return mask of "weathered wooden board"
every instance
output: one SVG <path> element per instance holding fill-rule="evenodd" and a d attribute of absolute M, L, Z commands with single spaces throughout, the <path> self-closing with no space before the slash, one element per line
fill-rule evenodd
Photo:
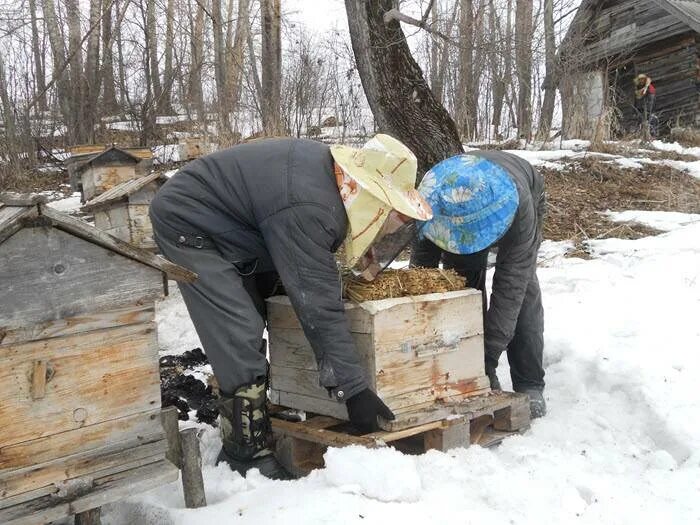
<path fill-rule="evenodd" d="M 90 166 L 81 173 L 81 177 L 84 197 L 86 201 L 114 187 L 123 182 L 133 179 L 137 177 L 135 164 L 130 165 L 112 166 Z"/>
<path fill-rule="evenodd" d="M 11 445 L 139 413 L 160 406 L 160 384 L 154 323 L 148 323 L 108 329 L 0 347 L 0 419 L 3 423 L 3 431 L 0 435 L 0 447 Z M 45 360 L 53 375 L 47 383 L 45 396 L 40 400 L 33 400 L 30 393 L 32 364 L 37 360 Z"/>
<path fill-rule="evenodd" d="M 0 331 L 0 346 L 22 342 L 63 336 L 118 326 L 152 322 L 155 318 L 154 305 L 143 306 L 137 305 L 131 305 L 121 308 L 99 312 L 93 312 L 78 316 L 43 322 Z"/>
<path fill-rule="evenodd" d="M 64 481 L 85 476 L 97 477 L 102 473 L 110 473 L 128 469 L 137 464 L 144 464 L 153 463 L 164 459 L 167 448 L 167 443 L 162 432 L 155 435 L 143 436 L 143 442 L 135 440 L 113 443 L 100 448 L 56 459 L 26 468 L 0 474 L 0 498 L 11 497 Z"/>
<path fill-rule="evenodd" d="M 7 508 L 0 511 L 0 522 L 4 525 L 41 525 L 64 518 L 77 513 L 86 511 L 137 493 L 140 493 L 177 479 L 179 470 L 166 460 L 156 462 L 115 473 L 102 476 L 94 480 L 94 488 L 87 494 L 63 501 L 59 500 L 49 495 Z"/>
<path fill-rule="evenodd" d="M 84 452 L 122 441 L 138 439 L 161 432 L 162 427 L 160 421 L 160 408 L 155 408 L 151 410 L 120 418 L 105 421 L 71 430 L 48 435 L 37 439 L 33 439 L 0 448 L 0 474 L 19 469 L 43 463 L 73 454 Z"/>
<path fill-rule="evenodd" d="M 149 204 L 135 204 L 129 203 L 128 211 L 129 215 L 129 220 L 130 242 L 137 246 L 147 249 L 155 248 L 155 242 L 153 236 L 153 230 L 149 215 Z"/>
<path fill-rule="evenodd" d="M 21 230 L 0 245 L 0 280 L 3 284 L 3 294 L 0 305 L 0 330 L 69 317 L 75 317 L 89 312 L 102 311 L 140 302 L 151 302 L 162 295 L 162 274 L 156 270 L 55 228 L 35 227 Z"/>
<path fill-rule="evenodd" d="M 196 274 L 159 256 L 106 234 L 98 229 L 91 226 L 85 222 L 55 210 L 50 207 L 41 207 L 41 216 L 48 219 L 58 228 L 93 243 L 166 273 L 169 279 L 187 282 L 193 282 L 197 278 Z"/>

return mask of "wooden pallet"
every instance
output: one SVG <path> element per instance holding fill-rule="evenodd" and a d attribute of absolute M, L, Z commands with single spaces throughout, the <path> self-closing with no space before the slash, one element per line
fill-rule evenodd
<path fill-rule="evenodd" d="M 326 416 L 309 416 L 306 421 L 298 422 L 285 420 L 273 414 L 272 426 L 276 441 L 277 458 L 293 474 L 302 476 L 317 468 L 323 467 L 323 455 L 328 447 L 359 445 L 371 448 L 392 446 L 406 453 L 419 454 L 431 449 L 445 450 L 477 444 L 481 446 L 492 446 L 501 442 L 504 438 L 525 431 L 530 425 L 529 401 L 526 395 L 509 392 L 493 391 L 486 394 L 475 396 L 459 403 L 443 404 L 412 414 L 405 414 L 387 426 L 394 429 L 358 435 L 347 422 Z"/>

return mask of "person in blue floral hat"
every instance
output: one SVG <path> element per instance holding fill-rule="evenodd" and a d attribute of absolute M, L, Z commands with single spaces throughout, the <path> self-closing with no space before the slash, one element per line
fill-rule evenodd
<path fill-rule="evenodd" d="M 543 340 L 544 321 L 540 289 L 536 273 L 537 254 L 542 238 L 542 224 L 546 206 L 543 177 L 526 161 L 512 154 L 499 151 L 474 151 L 449 158 L 437 164 L 426 173 L 418 189 L 433 209 L 433 218 L 425 223 L 412 249 L 411 267 L 436 267 L 442 261 L 444 268 L 451 268 L 467 278 L 469 285 L 481 290 L 484 296 L 485 356 L 486 373 L 493 389 L 501 389 L 496 370 L 500 355 L 506 350 L 514 390 L 529 395 L 532 418 L 545 416 L 546 404 L 544 399 Z M 485 277 L 488 254 L 491 249 L 497 249 L 496 261 L 490 303 L 486 310 Z"/>

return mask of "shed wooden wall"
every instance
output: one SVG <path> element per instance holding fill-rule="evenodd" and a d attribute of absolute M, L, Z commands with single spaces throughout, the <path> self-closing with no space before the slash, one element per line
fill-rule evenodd
<path fill-rule="evenodd" d="M 672 125 L 700 125 L 700 98 L 698 90 L 698 64 L 700 60 L 700 35 L 679 17 L 669 13 L 653 0 L 602 0 L 589 3 L 587 16 L 581 16 L 574 28 L 569 45 L 572 50 L 567 54 L 566 65 L 567 71 L 562 82 L 562 96 L 564 108 L 564 134 L 568 136 L 584 136 L 589 139 L 601 134 L 596 128 L 597 119 L 589 119 L 582 127 L 580 115 L 586 115 L 590 102 L 572 89 L 571 84 L 580 82 L 593 72 L 606 76 L 609 88 L 606 104 L 608 109 L 604 116 L 618 122 L 617 133 L 625 133 L 633 130 L 639 121 L 634 106 L 634 89 L 632 80 L 638 73 L 650 75 L 657 90 L 654 112 L 659 118 L 661 133 L 668 131 Z"/>

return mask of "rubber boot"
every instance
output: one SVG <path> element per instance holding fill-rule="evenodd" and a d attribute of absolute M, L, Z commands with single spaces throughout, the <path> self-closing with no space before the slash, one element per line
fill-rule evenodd
<path fill-rule="evenodd" d="M 547 411 L 546 402 L 543 396 L 543 391 L 536 389 L 525 389 L 520 392 L 527 394 L 529 398 L 531 415 L 531 419 L 540 418 L 545 416 Z"/>
<path fill-rule="evenodd" d="M 249 469 L 256 468 L 265 476 L 272 479 L 294 479 L 276 459 L 270 446 L 271 426 L 267 410 L 266 389 L 266 382 L 263 377 L 259 382 L 240 386 L 231 397 L 222 392 L 220 403 L 220 425 L 222 441 L 222 449 L 217 459 L 217 464 L 223 460 L 234 470 L 245 476 Z"/>

